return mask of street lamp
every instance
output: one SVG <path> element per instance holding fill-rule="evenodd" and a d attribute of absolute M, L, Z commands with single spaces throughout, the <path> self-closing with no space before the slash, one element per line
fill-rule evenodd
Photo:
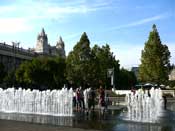
<path fill-rule="evenodd" d="M 19 48 L 19 44 L 21 43 L 17 42 L 12 42 L 13 48 L 13 52 L 14 64 L 14 68 L 13 81 L 13 88 L 15 84 L 15 78 L 16 64 L 16 48 Z"/>
<path fill-rule="evenodd" d="M 107 70 L 107 77 L 110 78 L 111 78 L 111 85 L 113 85 L 114 90 L 115 88 L 115 84 L 114 79 L 115 77 L 114 72 L 114 68 L 111 68 Z"/>

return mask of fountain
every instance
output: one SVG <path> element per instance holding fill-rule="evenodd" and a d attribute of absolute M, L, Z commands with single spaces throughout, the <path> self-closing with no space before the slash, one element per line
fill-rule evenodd
<path fill-rule="evenodd" d="M 73 110 L 72 106 L 73 93 L 72 89 L 68 90 L 65 88 L 60 89 L 62 90 L 48 90 L 44 91 L 34 90 L 31 91 L 30 89 L 27 90 L 19 88 L 20 89 L 9 88 L 5 90 L 4 90 L 0 88 L 0 112 L 17 113 L 37 114 L 49 115 L 58 116 L 73 116 Z"/>
<path fill-rule="evenodd" d="M 5 128 L 9 129 L 13 129 L 15 124 L 15 129 L 20 130 L 25 130 L 28 125 L 30 129 L 39 129 L 44 123 L 43 130 L 48 130 L 52 128 L 58 131 L 58 125 L 60 130 L 66 127 L 70 127 L 81 128 L 85 129 L 106 130 L 117 130 L 141 131 L 156 130 L 160 131 L 165 130 L 170 131 L 175 130 L 175 112 L 169 108 L 172 104 L 172 108 L 174 109 L 174 103 L 169 103 L 167 105 L 167 110 L 163 110 L 163 104 L 162 93 L 160 89 L 152 89 L 148 92 L 140 89 L 133 94 L 131 93 L 127 95 L 126 100 L 127 104 L 128 112 L 123 112 L 126 110 L 117 110 L 109 109 L 107 113 L 103 114 L 96 110 L 88 115 L 83 112 L 76 112 L 75 111 L 73 115 L 72 103 L 73 91 L 64 88 L 61 90 L 48 90 L 44 91 L 32 90 L 34 91 L 28 90 L 10 88 L 6 90 L 0 89 L 0 130 Z M 89 89 L 84 90 L 85 104 L 87 108 L 87 100 L 88 92 L 91 90 Z M 33 124 L 27 124 L 27 122 L 33 123 Z M 68 117 L 66 116 L 73 116 L 74 117 Z M 14 122 L 16 121 L 22 121 L 20 122 Z M 36 125 L 35 123 L 40 123 Z M 11 120 L 13 121 L 6 121 Z"/>
<path fill-rule="evenodd" d="M 84 95 L 85 108 L 89 109 L 88 108 L 88 94 L 90 90 L 90 88 L 86 88 L 88 89 L 85 89 L 83 93 Z"/>
<path fill-rule="evenodd" d="M 163 105 L 162 93 L 160 89 L 157 89 L 151 88 L 150 92 L 149 90 L 145 91 L 141 89 L 137 90 L 135 93 L 127 94 L 126 98 L 127 106 L 128 111 L 127 112 L 126 118 L 123 118 L 130 121 L 143 122 L 150 123 L 154 123 L 158 122 L 160 117 L 162 117 L 164 113 Z"/>

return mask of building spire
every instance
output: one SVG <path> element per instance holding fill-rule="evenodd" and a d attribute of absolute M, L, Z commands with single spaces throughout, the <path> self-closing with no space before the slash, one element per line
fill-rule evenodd
<path fill-rule="evenodd" d="M 44 28 L 42 28 L 41 35 L 41 36 L 45 36 L 45 32 Z"/>
<path fill-rule="evenodd" d="M 61 36 L 60 35 L 58 43 L 64 43 Z"/>
<path fill-rule="evenodd" d="M 55 45 L 59 48 L 64 48 L 64 41 L 63 41 L 61 36 L 60 35 L 58 42 L 57 40 L 57 45 Z"/>

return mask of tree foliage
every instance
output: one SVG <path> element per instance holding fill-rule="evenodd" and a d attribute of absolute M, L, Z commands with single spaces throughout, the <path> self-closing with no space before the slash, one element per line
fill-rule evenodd
<path fill-rule="evenodd" d="M 104 46 L 100 47 L 97 45 L 95 45 L 92 49 L 92 54 L 94 54 L 94 58 L 95 68 L 96 70 L 93 72 L 96 73 L 95 79 L 96 78 L 98 78 L 98 82 L 96 83 L 101 82 L 98 84 L 102 84 L 107 86 L 108 88 L 111 84 L 109 78 L 107 78 L 107 73 L 108 69 L 110 69 L 114 68 L 114 76 L 115 74 L 114 81 L 116 87 L 118 83 L 117 80 L 117 75 L 119 71 L 119 61 L 115 59 L 115 57 L 111 51 L 109 45 L 107 44 Z"/>
<path fill-rule="evenodd" d="M 3 64 L 4 63 L 0 63 L 0 83 L 3 83 L 4 78 L 6 74 L 5 68 Z"/>
<path fill-rule="evenodd" d="M 167 46 L 162 44 L 160 39 L 159 34 L 157 30 L 156 25 L 153 25 L 152 29 L 154 29 L 150 32 L 148 40 L 145 44 L 144 50 L 142 50 L 141 60 L 141 64 L 139 68 L 139 79 L 144 82 L 149 82 L 158 83 L 164 83 L 168 80 L 168 76 L 170 63 L 169 58 L 170 60 L 170 53 Z"/>
<path fill-rule="evenodd" d="M 15 70 L 13 69 L 8 72 L 6 74 L 3 80 L 3 84 L 5 85 L 2 85 L 6 87 L 5 88 L 14 86 L 16 82 L 15 76 L 14 73 L 15 75 Z"/>
<path fill-rule="evenodd" d="M 132 87 L 137 83 L 137 79 L 134 73 L 134 72 L 126 70 L 127 69 L 122 68 L 119 73 L 119 78 L 118 76 L 119 81 L 118 79 L 119 87 L 118 89 L 131 89 L 131 87 Z"/>
<path fill-rule="evenodd" d="M 29 86 L 33 85 L 38 87 L 54 89 L 52 88 L 61 88 L 65 82 L 65 60 L 62 58 L 56 58 L 38 57 L 40 58 L 36 58 L 31 61 L 27 61 L 21 64 L 19 68 L 17 69 L 16 74 L 16 79 L 20 84 L 25 86 Z"/>
<path fill-rule="evenodd" d="M 81 37 L 79 42 L 75 45 L 72 52 L 70 52 L 67 58 L 66 62 L 67 66 L 66 70 L 67 76 L 68 81 L 71 83 L 76 85 L 77 86 L 85 86 L 85 84 L 88 84 L 90 75 L 89 74 L 89 68 L 90 70 L 89 64 L 91 60 L 91 53 L 90 42 L 88 38 L 88 37 L 85 32 L 84 32 Z"/>
<path fill-rule="evenodd" d="M 67 77 L 68 81 L 75 85 L 76 86 L 83 86 L 84 88 L 87 86 L 91 86 L 96 87 L 100 85 L 98 84 L 103 84 L 105 85 L 110 82 L 107 82 L 107 69 L 115 67 L 117 71 L 119 70 L 119 66 L 118 61 L 116 61 L 114 56 L 110 49 L 109 45 L 107 45 L 100 47 L 96 45 L 91 49 L 90 46 L 90 42 L 86 33 L 83 33 L 81 37 L 79 42 L 74 46 L 73 51 L 70 52 L 67 58 L 66 63 L 67 67 L 66 69 Z"/>

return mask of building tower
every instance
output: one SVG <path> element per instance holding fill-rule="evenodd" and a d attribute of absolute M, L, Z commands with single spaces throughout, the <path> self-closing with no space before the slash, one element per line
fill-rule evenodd
<path fill-rule="evenodd" d="M 35 50 L 37 53 L 44 54 L 49 54 L 49 48 L 47 35 L 44 30 L 44 28 L 42 28 L 42 30 L 40 34 L 38 34 L 37 38 L 37 42 Z"/>
<path fill-rule="evenodd" d="M 65 54 L 65 49 L 64 48 L 65 44 L 64 46 L 64 41 L 63 41 L 61 36 L 60 35 L 58 42 L 57 40 L 56 48 L 59 55 L 64 58 L 66 55 Z"/>

